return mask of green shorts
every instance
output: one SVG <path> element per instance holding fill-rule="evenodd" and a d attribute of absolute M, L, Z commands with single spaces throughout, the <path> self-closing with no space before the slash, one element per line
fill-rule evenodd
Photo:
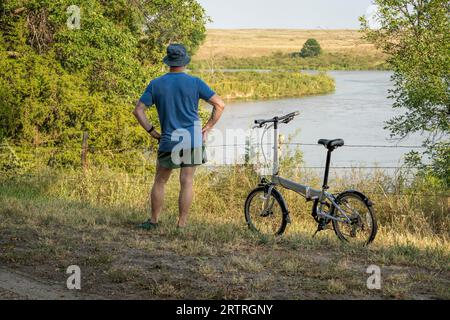
<path fill-rule="evenodd" d="M 164 168 L 173 169 L 178 169 L 184 167 L 193 167 L 201 165 L 207 163 L 206 150 L 205 146 L 202 147 L 189 149 L 180 150 L 177 152 L 164 152 L 158 151 L 158 164 Z"/>

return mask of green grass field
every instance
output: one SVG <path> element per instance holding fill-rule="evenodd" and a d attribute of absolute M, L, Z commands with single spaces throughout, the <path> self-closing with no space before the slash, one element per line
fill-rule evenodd
<path fill-rule="evenodd" d="M 244 72 L 211 72 L 195 73 L 199 76 L 218 92 L 223 99 L 230 100 L 246 100 L 271 99 L 289 97 L 298 97 L 330 93 L 335 90 L 334 80 L 329 76 L 325 74 L 310 75 L 298 72 L 272 72 L 268 73 L 242 71 Z"/>
<path fill-rule="evenodd" d="M 191 67 L 195 70 L 207 70 L 212 68 L 219 69 L 252 69 L 282 71 L 315 70 L 327 71 L 328 70 L 386 70 L 389 68 L 384 57 L 377 53 L 373 53 L 364 56 L 343 52 L 323 52 L 320 56 L 309 58 L 294 57 L 289 54 L 284 54 L 279 52 L 269 56 L 240 58 L 230 57 L 225 57 L 217 59 L 213 61 L 209 60 L 199 60 L 194 62 Z"/>

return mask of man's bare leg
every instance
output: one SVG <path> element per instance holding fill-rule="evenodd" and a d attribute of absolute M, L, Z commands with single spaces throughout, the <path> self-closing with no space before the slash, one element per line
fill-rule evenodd
<path fill-rule="evenodd" d="M 182 167 L 180 173 L 180 188 L 181 186 L 179 197 L 179 214 L 178 227 L 182 228 L 186 226 L 190 207 L 192 202 L 193 196 L 193 185 L 194 179 L 195 167 Z"/>
<path fill-rule="evenodd" d="M 154 182 L 151 192 L 151 223 L 157 223 L 162 210 L 164 199 L 165 190 L 165 186 L 171 175 L 172 169 L 164 168 L 158 164 Z"/>

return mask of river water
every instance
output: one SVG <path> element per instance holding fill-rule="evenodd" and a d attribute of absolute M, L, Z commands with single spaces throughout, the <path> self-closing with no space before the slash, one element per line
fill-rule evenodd
<path fill-rule="evenodd" d="M 333 71 L 328 73 L 336 80 L 336 89 L 334 93 L 326 95 L 287 99 L 247 102 L 240 102 L 228 104 L 222 118 L 216 127 L 220 132 L 225 133 L 226 129 L 250 129 L 254 119 L 269 118 L 286 114 L 295 111 L 299 111 L 300 115 L 290 123 L 280 127 L 280 133 L 290 138 L 290 142 L 306 144 L 315 144 L 319 138 L 331 139 L 336 138 L 344 139 L 346 145 L 355 146 L 340 148 L 333 153 L 332 166 L 341 167 L 396 167 L 402 164 L 402 156 L 412 148 L 389 148 L 359 147 L 359 145 L 378 146 L 411 146 L 420 145 L 421 137 L 417 135 L 400 141 L 390 139 L 389 131 L 383 128 L 386 121 L 401 111 L 392 109 L 392 100 L 388 99 L 388 91 L 391 87 L 390 77 L 392 73 L 381 71 Z M 325 149 L 320 146 L 292 146 L 297 147 L 303 152 L 305 167 L 319 167 L 325 165 Z M 245 147 L 239 152 L 244 153 Z M 225 154 L 230 153 L 225 149 Z"/>

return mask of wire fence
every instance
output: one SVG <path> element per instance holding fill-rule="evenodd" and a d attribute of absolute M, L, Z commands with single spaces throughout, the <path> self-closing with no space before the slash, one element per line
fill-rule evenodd
<path fill-rule="evenodd" d="M 73 146 L 68 147 L 46 146 L 38 146 L 34 147 L 5 144 L 0 144 L 0 155 L 2 149 L 7 149 L 11 151 L 18 150 L 23 154 L 26 149 L 31 155 L 35 154 L 37 150 L 41 150 L 55 152 L 60 152 L 70 150 L 79 152 L 86 151 L 93 155 L 100 154 L 108 156 L 112 156 L 129 152 L 136 152 L 146 154 L 156 153 L 156 145 L 151 145 L 146 147 L 138 148 L 134 147 L 130 148 L 103 148 L 90 145 L 81 147 Z M 368 191 L 368 195 L 387 196 L 412 196 L 448 198 L 449 194 L 432 193 L 402 192 L 398 190 L 391 191 L 387 190 L 380 191 Z M 335 170 L 361 170 L 365 169 L 376 170 L 386 170 L 417 169 L 420 167 L 402 166 L 363 166 L 355 164 L 355 166 L 331 166 L 330 169 Z M 382 148 L 389 149 L 395 148 L 408 149 L 423 149 L 423 146 L 415 145 L 381 145 L 359 144 L 352 144 L 348 145 L 344 145 L 343 148 L 371 148 L 378 149 Z M 150 185 L 152 181 L 148 171 L 144 170 L 139 174 L 124 173 L 127 180 L 135 185 Z M 79 183 L 87 182 L 94 183 L 118 183 L 117 177 L 102 178 L 82 177 L 63 177 L 63 181 L 75 181 Z M 237 144 L 220 144 L 207 146 L 207 148 L 232 148 L 243 147 L 247 148 L 267 146 L 274 146 L 270 143 L 259 143 L 255 144 L 245 143 Z M 129 169 L 144 168 L 153 163 L 144 158 L 141 163 L 127 163 L 125 167 Z M 280 146 L 310 146 L 323 148 L 323 146 L 316 143 L 286 142 L 281 142 Z M 324 166 L 298 166 L 296 169 L 300 170 L 309 169 L 324 169 Z M 19 175 L 15 174 L 15 178 L 28 177 L 36 177 L 36 175 L 27 173 Z M 410 182 L 414 181 L 414 177 L 403 176 L 402 180 L 406 182 Z M 1 178 L 8 175 L 0 173 Z M 214 188 L 214 186 L 208 186 Z"/>
<path fill-rule="evenodd" d="M 351 144 L 342 146 L 341 148 L 389 148 L 394 149 L 398 148 L 403 149 L 425 149 L 426 147 L 418 145 L 381 145 L 359 144 Z M 24 148 L 29 150 L 44 149 L 55 150 L 59 151 L 70 150 L 81 150 L 79 146 L 67 146 L 63 147 L 53 146 L 37 146 L 29 147 L 31 146 L 9 145 L 0 145 L 0 149 L 4 148 L 8 148 L 17 149 Z M 102 147 L 98 147 L 91 145 L 89 147 L 90 151 L 116 152 L 137 151 L 148 150 L 152 147 L 143 147 L 139 148 L 135 147 L 110 148 Z M 273 145 L 270 143 L 256 144 L 239 143 L 235 144 L 226 144 L 210 145 L 206 145 L 207 148 L 239 147 L 269 146 Z M 312 146 L 324 148 L 322 147 L 324 146 L 316 143 L 286 142 L 280 142 L 281 146 L 285 145 L 296 146 Z"/>
<path fill-rule="evenodd" d="M 343 170 L 356 170 L 363 169 L 378 170 L 376 169 L 383 170 L 398 170 L 402 169 L 406 170 L 411 169 L 418 169 L 423 167 L 413 166 L 361 166 L 356 164 L 353 166 L 330 166 L 329 169 L 336 170 L 342 169 Z M 325 166 L 300 166 L 296 169 L 325 169 Z M 127 167 L 141 167 L 145 164 L 127 164 Z M 219 166 L 224 166 L 224 164 L 220 164 Z M 225 164 L 229 166 L 234 164 Z"/>
<path fill-rule="evenodd" d="M 156 146 L 151 146 L 139 148 L 134 147 L 114 148 L 109 148 L 97 147 L 91 145 L 87 147 L 87 152 L 93 154 L 102 154 L 111 155 L 120 154 L 128 152 L 136 152 L 146 154 L 156 153 Z M 73 151 L 77 151 L 81 152 L 83 150 L 78 146 L 61 147 L 45 146 L 38 146 L 34 147 L 4 144 L 0 146 L 0 154 L 2 149 L 15 150 L 20 151 L 21 154 L 26 154 L 33 155 L 38 150 L 46 150 L 54 152 Z M 386 170 L 413 169 L 418 169 L 424 167 L 404 166 L 363 166 L 356 164 L 354 166 L 350 165 L 342 166 L 331 166 L 330 169 L 334 169 L 351 170 L 355 169 Z M 397 149 L 424 149 L 424 146 L 414 145 L 381 145 L 359 144 L 348 145 L 344 145 L 343 148 L 350 148 Z M 260 143 L 256 144 L 242 143 L 238 144 L 227 144 L 207 145 L 207 148 L 215 149 L 220 148 L 250 148 L 266 146 L 272 146 L 272 143 Z M 323 148 L 323 146 L 316 143 L 286 142 L 282 142 L 279 146 L 310 146 Z M 324 169 L 324 166 L 302 166 L 303 169 Z M 136 167 L 143 167 L 142 163 L 138 164 L 127 164 L 127 166 Z"/>

